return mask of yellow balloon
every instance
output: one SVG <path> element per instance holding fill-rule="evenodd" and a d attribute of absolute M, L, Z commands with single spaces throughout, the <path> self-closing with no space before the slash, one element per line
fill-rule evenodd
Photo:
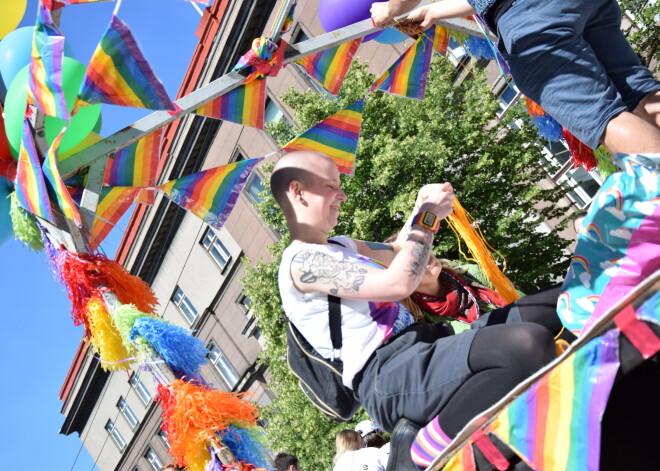
<path fill-rule="evenodd" d="M 27 0 L 2 0 L 0 3 L 0 38 L 2 38 L 15 29 L 19 24 L 22 19 L 26 9 Z"/>

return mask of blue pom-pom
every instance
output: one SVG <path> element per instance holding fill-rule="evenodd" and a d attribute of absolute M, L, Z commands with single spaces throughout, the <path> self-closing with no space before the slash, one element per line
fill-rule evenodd
<path fill-rule="evenodd" d="M 531 118 L 533 123 L 538 129 L 538 133 L 540 137 L 544 137 L 552 142 L 558 142 L 563 138 L 562 127 L 556 120 L 546 113 L 545 115 L 536 116 Z"/>
<path fill-rule="evenodd" d="M 264 447 L 263 442 L 265 439 L 263 432 L 258 427 L 246 428 L 238 428 L 232 425 L 220 435 L 223 442 L 229 449 L 237 460 L 252 464 L 258 468 L 273 469 L 267 459 L 268 454 L 268 450 Z"/>
<path fill-rule="evenodd" d="M 172 371 L 177 378 L 200 379 L 199 367 L 206 363 L 206 356 L 208 352 L 204 347 L 203 341 L 193 336 L 190 331 L 162 320 L 149 317 L 144 317 L 136 320 L 129 335 L 130 340 L 134 341 L 137 336 L 144 338 L 161 357 Z"/>
<path fill-rule="evenodd" d="M 492 44 L 485 39 L 479 38 L 472 36 L 468 36 L 463 45 L 467 48 L 474 57 L 479 58 L 483 57 L 488 60 L 494 60 L 495 56 Z"/>

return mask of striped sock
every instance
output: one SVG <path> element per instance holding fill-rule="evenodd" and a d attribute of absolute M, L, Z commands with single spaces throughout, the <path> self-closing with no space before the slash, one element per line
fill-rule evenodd
<path fill-rule="evenodd" d="M 446 435 L 439 424 L 437 415 L 430 423 L 419 431 L 416 438 L 411 447 L 411 456 L 415 465 L 421 469 L 427 468 L 440 453 L 448 446 L 452 439 Z"/>

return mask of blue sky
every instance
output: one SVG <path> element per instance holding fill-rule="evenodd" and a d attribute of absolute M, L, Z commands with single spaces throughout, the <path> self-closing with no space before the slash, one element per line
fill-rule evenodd
<path fill-rule="evenodd" d="M 5 360 L 0 388 L 0 400 L 3 405 L 0 409 L 0 438 L 4 466 L 18 470 L 36 469 L 43 466 L 49 469 L 90 471 L 98 469 L 75 434 L 67 437 L 57 434 L 65 418 L 60 413 L 61 405 L 58 394 L 83 333 L 81 327 L 74 327 L 69 312 L 69 302 L 63 289 L 55 283 L 47 266 L 44 254 L 31 252 L 12 240 L 0 246 L 0 292 L 3 303 L 0 309 L 3 325 L 0 335 L 0 357 Z M 176 95 L 198 40 L 194 35 L 201 17 L 192 4 L 182 0 L 124 0 L 117 15 L 130 26 L 146 57 L 172 97 Z M 67 6 L 62 13 L 61 28 L 77 60 L 86 65 L 110 20 L 116 2 L 105 2 L 95 4 Z M 145 116 L 149 111 L 102 105 L 103 126 L 101 132 L 104 137 Z M 113 256 L 125 226 L 125 218 L 102 247 L 109 256 Z M 21 26 L 33 26 L 38 0 L 29 0 Z"/>

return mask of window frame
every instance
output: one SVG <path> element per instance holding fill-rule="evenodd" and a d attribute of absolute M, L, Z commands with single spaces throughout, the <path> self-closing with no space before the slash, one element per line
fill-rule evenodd
<path fill-rule="evenodd" d="M 127 443 L 123 436 L 122 436 L 120 431 L 118 430 L 116 425 L 112 419 L 108 419 L 104 427 L 107 432 L 110 436 L 113 442 L 116 445 L 120 452 L 123 452 L 126 447 Z"/>
<path fill-rule="evenodd" d="M 230 251 L 222 241 L 218 232 L 209 226 L 204 233 L 200 242 L 206 251 L 218 266 L 223 274 L 232 261 L 232 256 Z M 216 251 L 220 256 L 224 255 L 225 260 L 219 260 L 216 256 Z M 206 243 L 207 238 L 211 238 L 208 247 Z"/>
<path fill-rule="evenodd" d="M 164 465 L 162 461 L 156 452 L 151 447 L 147 447 L 143 456 L 149 464 L 154 471 L 160 471 L 163 469 Z M 154 459 L 156 462 L 158 463 L 154 463 Z"/>
<path fill-rule="evenodd" d="M 232 365 L 227 357 L 217 345 L 215 341 L 211 340 L 207 345 L 207 359 L 209 363 L 219 374 L 223 380 L 228 386 L 230 390 L 233 390 L 240 381 L 240 376 L 237 370 Z M 221 364 L 227 366 L 229 369 L 229 376 L 219 365 Z M 216 350 L 217 352 L 216 358 L 211 357 L 216 354 Z M 235 378 L 235 382 L 230 381 Z M 225 361 L 218 361 L 222 359 Z"/>
<path fill-rule="evenodd" d="M 170 299 L 191 326 L 199 316 L 199 312 L 190 299 L 179 285 L 176 285 L 173 293 Z M 176 299 L 180 291 L 181 299 L 179 300 Z M 186 306 L 185 308 L 181 306 Z"/>
<path fill-rule="evenodd" d="M 139 420 L 137 416 L 132 409 L 128 404 L 126 400 L 123 396 L 120 396 L 116 406 L 124 417 L 133 431 L 139 424 Z"/>
<path fill-rule="evenodd" d="M 129 383 L 143 403 L 146 407 L 150 403 L 153 397 L 146 386 L 141 380 L 138 374 L 137 375 L 134 371 L 129 378 Z M 148 396 L 148 399 L 145 397 Z"/>

